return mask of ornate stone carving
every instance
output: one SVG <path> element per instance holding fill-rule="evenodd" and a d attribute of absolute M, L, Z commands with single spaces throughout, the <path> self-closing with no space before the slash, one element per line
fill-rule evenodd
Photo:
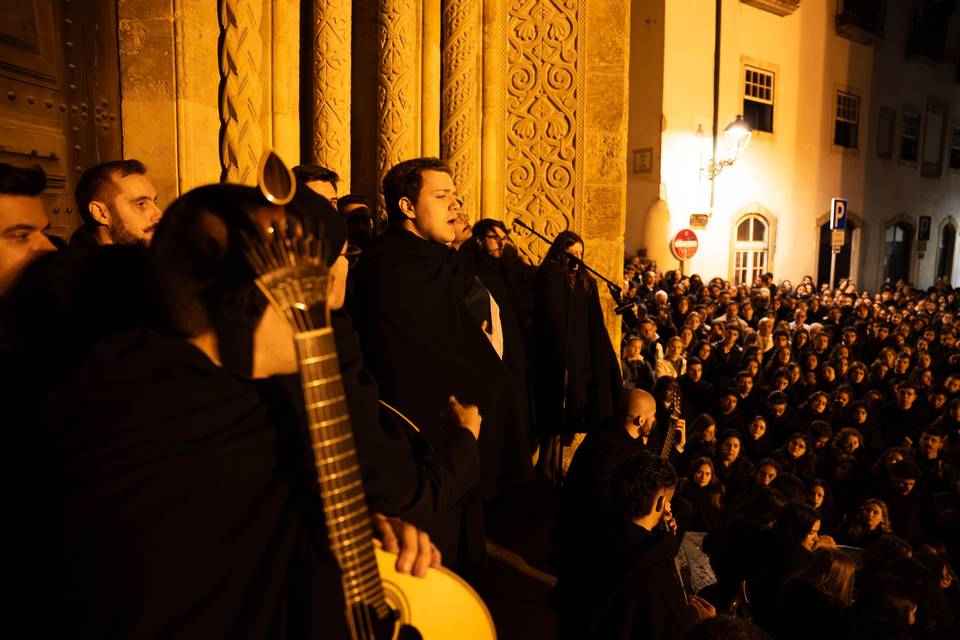
<path fill-rule="evenodd" d="M 378 65 L 379 69 L 378 100 L 378 173 L 380 180 L 388 169 L 396 163 L 418 155 L 419 143 L 419 101 L 418 70 L 420 63 L 418 53 L 418 13 L 416 0 L 380 0 L 379 46 Z"/>
<path fill-rule="evenodd" d="M 483 213 L 479 208 L 480 156 L 480 108 L 480 54 L 482 41 L 481 4 L 475 0 L 442 0 L 442 23 L 443 31 L 441 107 L 442 111 L 441 154 L 450 166 L 461 197 L 466 203 L 466 209 L 476 217 Z"/>
<path fill-rule="evenodd" d="M 314 0 L 313 29 L 313 102 L 312 161 L 335 170 L 341 177 L 340 191 L 348 194 L 350 187 L 351 138 L 351 44 L 352 0 Z"/>
<path fill-rule="evenodd" d="M 260 33 L 263 3 L 259 0 L 220 0 L 220 15 L 222 41 L 220 55 L 220 69 L 222 81 L 220 107 L 222 128 L 221 163 L 223 170 L 222 180 L 236 183 L 253 184 L 256 179 L 256 172 L 263 149 L 263 133 L 260 119 L 263 99 L 260 75 L 263 63 L 263 45 Z"/>
<path fill-rule="evenodd" d="M 575 212 L 582 211 L 583 192 L 582 183 L 583 134 L 581 121 L 583 70 L 578 45 L 582 28 L 582 3 L 575 0 L 538 0 L 534 2 L 514 3 L 509 7 L 506 106 L 506 191 L 505 206 L 509 215 L 524 217 L 549 238 L 568 228 L 579 230 L 582 224 Z M 537 262 L 548 248 L 532 234 L 518 237 L 519 250 Z"/>

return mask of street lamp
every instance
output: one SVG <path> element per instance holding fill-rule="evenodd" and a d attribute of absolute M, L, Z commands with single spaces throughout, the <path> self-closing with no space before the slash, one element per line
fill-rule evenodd
<path fill-rule="evenodd" d="M 704 169 L 709 179 L 714 180 L 725 167 L 731 166 L 739 159 L 746 149 L 752 136 L 752 129 L 739 113 L 733 122 L 725 127 L 723 135 L 727 153 L 725 158 L 720 159 L 715 149 L 714 156 Z"/>

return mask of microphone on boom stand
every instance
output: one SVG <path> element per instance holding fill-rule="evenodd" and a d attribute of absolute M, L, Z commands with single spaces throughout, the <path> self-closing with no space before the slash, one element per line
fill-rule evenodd
<path fill-rule="evenodd" d="M 581 259 L 574 256 L 568 256 L 573 269 L 576 270 L 581 266 L 587 271 L 605 283 L 616 305 L 614 312 L 618 315 L 622 315 L 631 309 L 634 303 L 630 301 L 625 301 L 622 296 L 622 288 L 614 282 L 599 273 L 588 265 Z M 537 231 L 518 217 L 513 220 L 513 225 L 518 226 L 530 232 L 549 245 L 552 245 L 552 241 Z"/>

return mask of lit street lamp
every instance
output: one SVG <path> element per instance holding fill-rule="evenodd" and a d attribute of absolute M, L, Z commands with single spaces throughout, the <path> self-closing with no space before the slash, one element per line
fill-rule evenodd
<path fill-rule="evenodd" d="M 735 120 L 725 127 L 723 135 L 727 153 L 725 158 L 720 159 L 716 153 L 704 169 L 709 179 L 713 180 L 726 167 L 731 166 L 739 159 L 746 149 L 752 136 L 752 129 L 744 120 L 742 115 L 738 114 Z"/>

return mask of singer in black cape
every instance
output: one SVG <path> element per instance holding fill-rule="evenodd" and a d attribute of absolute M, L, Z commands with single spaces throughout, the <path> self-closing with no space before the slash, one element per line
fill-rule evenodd
<path fill-rule="evenodd" d="M 532 375 L 536 404 L 537 428 L 543 440 L 540 467 L 547 473 L 556 448 L 543 446 L 557 441 L 553 436 L 592 431 L 610 424 L 616 413 L 623 381 L 603 318 L 596 281 L 583 269 L 579 260 L 568 255 L 568 249 L 583 248 L 583 240 L 573 232 L 565 231 L 557 235 L 535 276 L 535 306 Z M 566 386 L 567 410 L 565 416 L 562 409 L 565 389 L 564 378 L 565 365 L 569 373 Z"/>
<path fill-rule="evenodd" d="M 452 393 L 464 404 L 477 404 L 483 420 L 478 442 L 481 462 L 481 481 L 468 498 L 474 506 L 465 506 L 461 559 L 454 564 L 465 573 L 482 557 L 484 541 L 480 502 L 493 498 L 498 491 L 532 479 L 529 449 L 521 425 L 512 378 L 462 299 L 469 280 L 456 252 L 444 245 L 424 239 L 394 224 L 364 253 L 356 271 L 351 310 L 364 353 L 365 364 L 379 382 L 381 399 L 398 409 L 419 427 L 428 444 L 438 448 L 448 437 L 439 418 Z"/>
<path fill-rule="evenodd" d="M 426 240 L 394 225 L 363 255 L 357 270 L 352 315 L 360 337 L 367 367 L 377 378 L 382 399 L 397 408 L 417 425 L 431 446 L 436 446 L 448 435 L 440 431 L 439 417 L 452 393 L 463 403 L 478 405 L 483 421 L 479 439 L 481 466 L 480 494 L 487 500 L 501 490 L 530 478 L 529 451 L 518 428 L 517 406 L 511 376 L 470 313 L 462 297 L 469 280 L 456 252 L 441 244 Z"/>

